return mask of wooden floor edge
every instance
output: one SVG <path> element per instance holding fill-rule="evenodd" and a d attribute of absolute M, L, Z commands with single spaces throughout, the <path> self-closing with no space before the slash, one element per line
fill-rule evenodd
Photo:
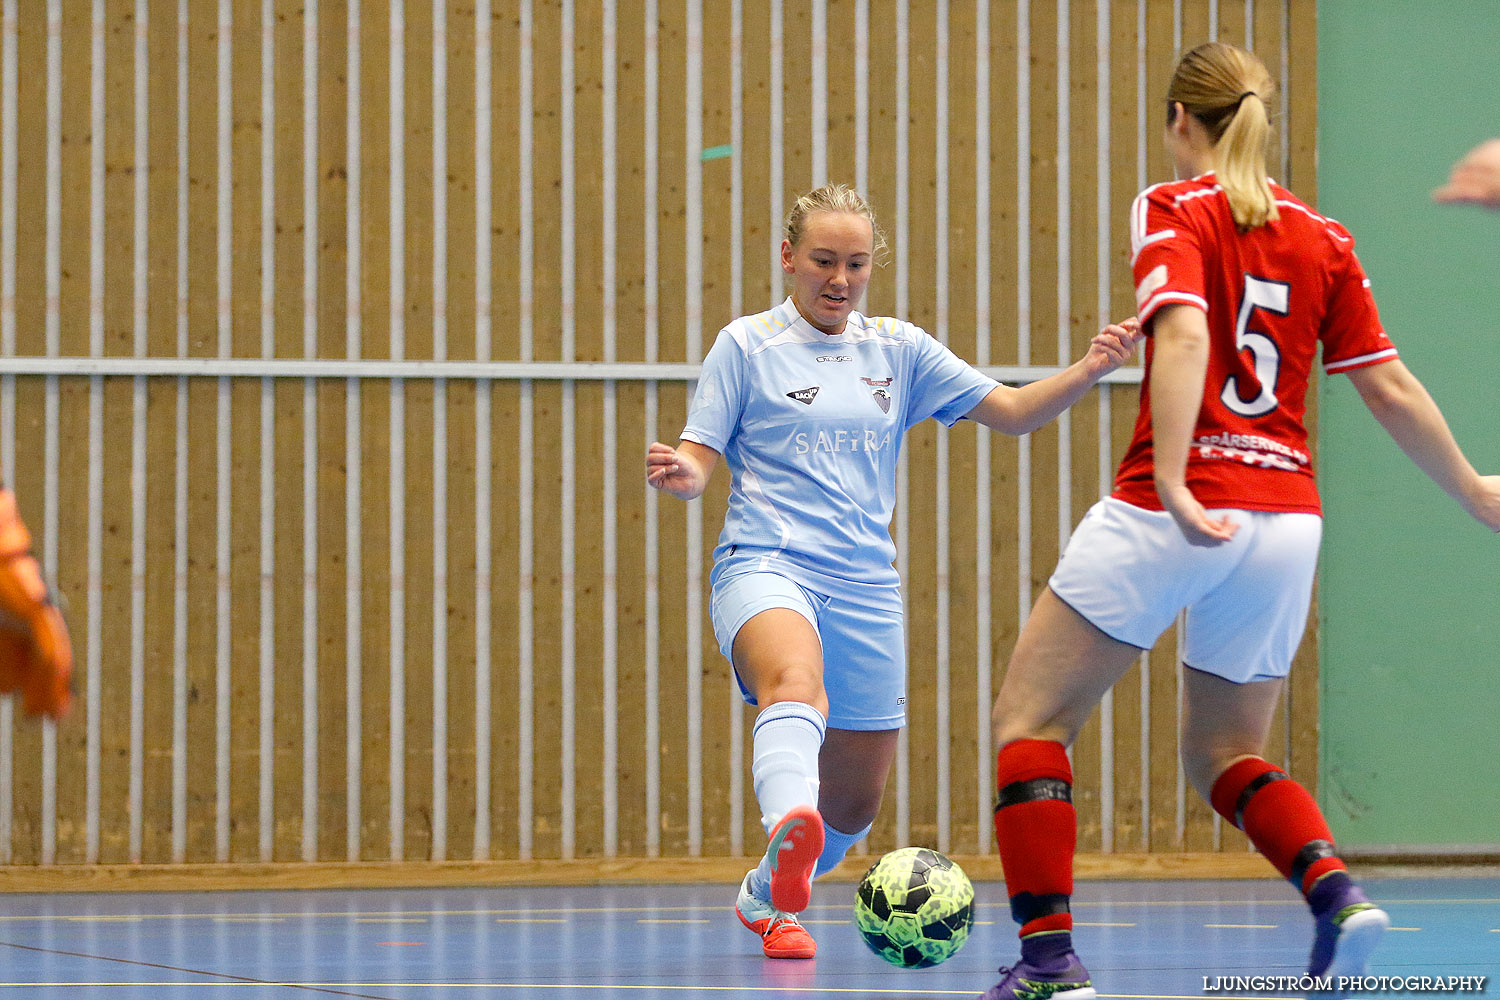
<path fill-rule="evenodd" d="M 0 892 L 23 893 L 146 891 L 212 891 L 270 889 L 371 889 L 613 884 L 736 883 L 754 862 L 752 858 L 721 857 L 644 859 L 500 860 L 481 862 L 363 862 L 95 865 L 0 866 Z M 1257 855 L 1187 854 L 1087 854 L 1078 856 L 1075 872 L 1078 879 L 1255 879 L 1276 877 L 1268 864 Z M 954 859 L 974 881 L 1000 881 L 1003 877 L 998 855 L 954 855 Z M 855 882 L 874 857 L 852 857 L 826 879 L 831 882 Z"/>

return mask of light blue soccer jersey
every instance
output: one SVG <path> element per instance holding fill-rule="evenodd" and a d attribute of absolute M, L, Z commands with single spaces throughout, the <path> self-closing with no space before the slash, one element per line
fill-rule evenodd
<path fill-rule="evenodd" d="M 894 544 L 888 531 L 895 499 L 897 459 L 906 430 L 930 416 L 950 426 L 971 410 L 997 385 L 919 328 L 901 320 L 850 315 L 843 333 L 828 336 L 805 322 L 789 298 L 773 310 L 735 320 L 719 334 L 705 361 L 682 436 L 723 454 L 733 477 L 727 515 L 714 554 L 713 580 L 752 571 L 775 571 L 818 593 L 901 611 Z"/>

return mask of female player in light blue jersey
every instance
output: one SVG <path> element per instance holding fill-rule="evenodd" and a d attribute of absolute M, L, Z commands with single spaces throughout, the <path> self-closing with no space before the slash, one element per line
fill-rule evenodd
<path fill-rule="evenodd" d="M 714 553 L 710 611 L 720 648 L 731 661 L 746 701 L 761 708 L 753 729 L 753 781 L 769 843 L 764 859 L 741 883 L 736 912 L 772 958 L 812 958 L 817 945 L 794 916 L 808 905 L 812 878 L 834 868 L 876 817 L 904 718 L 905 668 L 902 606 L 889 527 L 895 497 L 897 458 L 907 429 L 931 416 L 950 426 L 965 416 L 1006 434 L 1027 434 L 1050 421 L 1131 356 L 1136 338 L 1135 320 L 1100 331 L 1084 358 L 1059 374 L 1019 388 L 1005 387 L 965 363 L 918 327 L 898 319 L 865 317 L 856 310 L 883 241 L 868 203 L 850 188 L 835 184 L 802 196 L 789 214 L 780 256 L 793 292 L 780 306 L 729 323 L 708 353 L 679 445 L 651 443 L 646 457 L 647 483 L 687 501 L 700 496 L 722 454 L 733 476 L 726 520 Z"/>

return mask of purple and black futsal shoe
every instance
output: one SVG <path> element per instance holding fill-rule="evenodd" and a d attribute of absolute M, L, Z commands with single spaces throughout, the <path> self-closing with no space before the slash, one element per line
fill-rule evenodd
<path fill-rule="evenodd" d="M 1367 971 L 1369 959 L 1390 923 L 1388 915 L 1373 903 L 1353 903 L 1328 917 L 1317 919 L 1314 943 L 1310 957 L 1309 974 L 1329 978 L 1337 984 L 1340 979 L 1361 976 Z M 1332 992 L 1309 993 L 1321 1000 L 1339 1000 L 1349 994 L 1350 989 L 1341 989 L 1336 986 Z"/>
<path fill-rule="evenodd" d="M 981 996 L 978 1000 L 1096 1000 L 1097 993 L 1092 985 L 1089 973 L 1074 953 L 1069 952 L 1055 965 L 1050 964 L 1045 968 L 1033 966 L 1024 960 L 1014 967 L 998 969 L 1002 980 Z"/>

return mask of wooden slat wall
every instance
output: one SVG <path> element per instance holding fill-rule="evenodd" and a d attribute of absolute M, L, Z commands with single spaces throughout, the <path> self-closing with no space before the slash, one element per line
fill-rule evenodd
<path fill-rule="evenodd" d="M 894 250 L 869 290 L 869 312 L 907 316 L 972 360 L 1049 366 L 1078 356 L 1101 321 L 1132 310 L 1125 213 L 1138 188 L 1166 176 L 1159 101 L 1177 51 L 1213 36 L 1258 50 L 1282 85 L 1276 170 L 1303 198 L 1315 199 L 1316 9 L 1312 0 L 1024 0 L 975 5 L 876 0 L 757 4 L 718 0 L 308 3 L 189 4 L 186 24 L 154 4 L 56 5 L 61 74 L 48 81 L 48 9 L 22 3 L 13 22 L 17 59 L 14 299 L 4 304 L 17 356 L 421 360 L 698 362 L 723 323 L 778 300 L 780 215 L 798 193 L 830 179 L 859 184 L 872 199 Z M 722 473 L 701 504 L 683 505 L 643 488 L 639 457 L 649 439 L 676 440 L 691 395 L 682 380 L 313 379 L 13 375 L 14 468 L 3 470 L 69 607 L 79 666 L 79 710 L 56 730 L 0 717 L 0 760 L 13 781 L 0 810 L 0 859 L 16 864 L 725 856 L 754 852 L 762 834 L 745 772 L 747 719 L 705 615 L 710 556 L 728 492 Z M 1137 391 L 1126 384 L 1091 394 L 1063 420 L 1022 440 L 926 424 L 909 437 L 898 536 L 910 607 L 910 729 L 868 852 L 917 841 L 966 855 L 991 852 L 986 710 L 1025 611 L 1131 435 Z M 1246 842 L 1185 789 L 1176 758 L 1179 680 L 1174 630 L 1125 678 L 1074 748 L 1082 851 L 1246 851 Z M 1316 656 L 1306 641 L 1268 754 L 1308 783 L 1316 775 Z M 474 144 L 481 113 L 493 132 L 485 191 Z M 49 406 L 57 406 L 55 467 L 47 443 Z M 48 137 L 60 152 L 58 175 L 47 176 Z M 48 125 L 49 84 L 61 117 Z"/>

